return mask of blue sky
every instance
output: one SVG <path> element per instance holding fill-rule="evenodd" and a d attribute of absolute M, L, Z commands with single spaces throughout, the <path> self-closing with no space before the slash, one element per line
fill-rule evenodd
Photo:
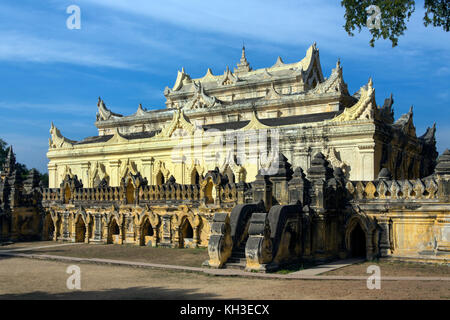
<path fill-rule="evenodd" d="M 374 48 L 369 47 L 370 35 L 366 29 L 350 38 L 343 29 L 344 13 L 339 0 L 283 1 L 249 0 L 243 1 L 157 0 L 77 0 L 67 1 L 3 0 L 0 5 L 0 137 L 14 146 L 18 161 L 46 172 L 49 129 L 52 120 L 65 137 L 75 140 L 98 134 L 94 123 L 98 96 L 102 97 L 111 110 L 124 114 L 134 114 L 140 102 L 148 109 L 165 107 L 163 92 L 165 86 L 173 87 L 178 69 L 182 67 L 193 77 L 202 77 L 210 67 L 214 74 L 222 74 L 227 66 L 234 67 L 239 60 L 243 41 L 245 42 L 247 58 L 254 69 L 274 65 L 278 55 L 287 63 L 301 60 L 311 43 L 316 42 L 320 52 L 324 76 L 329 76 L 339 57 L 351 93 L 357 91 L 372 75 L 378 104 L 382 105 L 385 98 L 392 92 L 396 120 L 414 104 L 414 120 L 418 135 L 422 135 L 427 127 L 437 122 L 438 149 L 440 153 L 450 146 L 450 34 L 438 29 L 423 26 L 423 1 L 419 1 L 405 35 L 400 38 L 398 47 L 392 48 L 389 41 L 377 41 Z M 68 30 L 66 8 L 73 3 L 81 8 L 81 30 Z"/>

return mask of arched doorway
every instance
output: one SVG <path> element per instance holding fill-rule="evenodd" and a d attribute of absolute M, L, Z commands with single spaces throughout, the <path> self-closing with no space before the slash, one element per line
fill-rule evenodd
<path fill-rule="evenodd" d="M 191 243 L 192 245 L 193 239 L 193 234 L 194 234 L 192 226 L 187 218 L 185 218 L 182 224 L 180 229 L 181 235 L 180 241 L 181 247 L 189 247 Z"/>
<path fill-rule="evenodd" d="M 110 223 L 108 235 L 108 239 L 107 243 L 119 243 L 120 237 L 120 228 L 116 221 L 116 219 L 112 219 L 111 223 Z"/>
<path fill-rule="evenodd" d="M 70 189 L 68 185 L 66 185 L 64 192 L 64 204 L 69 204 L 69 201 L 71 197 L 71 193 Z"/>
<path fill-rule="evenodd" d="M 191 184 L 193 184 L 198 185 L 200 182 L 200 177 L 197 170 L 194 168 L 191 174 Z"/>
<path fill-rule="evenodd" d="M 42 240 L 53 240 L 55 233 L 56 230 L 55 229 L 54 223 L 50 214 L 47 214 L 45 218 L 43 229 Z"/>
<path fill-rule="evenodd" d="M 141 245 L 146 245 L 150 246 L 152 245 L 151 241 L 151 237 L 153 237 L 154 233 L 153 227 L 151 225 L 148 219 L 145 219 L 145 221 L 142 227 L 141 237 Z"/>
<path fill-rule="evenodd" d="M 212 180 L 210 179 L 206 185 L 205 188 L 205 192 L 206 204 L 213 204 L 214 202 L 214 194 L 213 196 L 214 186 Z"/>
<path fill-rule="evenodd" d="M 159 171 L 156 176 L 156 183 L 157 185 L 161 185 L 165 183 L 165 179 L 164 176 L 161 171 Z"/>
<path fill-rule="evenodd" d="M 134 204 L 135 198 L 135 189 L 133 185 L 131 180 L 129 180 L 126 187 L 126 203 L 129 204 Z"/>
<path fill-rule="evenodd" d="M 83 242 L 85 241 L 86 231 L 86 226 L 82 218 L 80 217 L 79 216 L 75 226 L 75 242 Z"/>
<path fill-rule="evenodd" d="M 366 237 L 365 233 L 358 222 L 356 224 L 351 233 L 350 234 L 350 246 L 351 256 L 354 257 L 366 257 Z"/>

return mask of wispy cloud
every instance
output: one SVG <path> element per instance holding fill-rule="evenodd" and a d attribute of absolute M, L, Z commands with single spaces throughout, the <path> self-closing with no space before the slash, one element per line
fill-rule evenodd
<path fill-rule="evenodd" d="M 0 60 L 14 62 L 62 63 L 68 63 L 72 64 L 96 67 L 106 67 L 131 69 L 139 67 L 133 64 L 128 63 L 107 55 L 103 54 L 101 48 L 96 48 L 90 45 L 82 45 L 70 41 L 46 39 L 19 33 L 11 32 L 0 32 L 0 37 L 2 40 L 0 43 Z"/>

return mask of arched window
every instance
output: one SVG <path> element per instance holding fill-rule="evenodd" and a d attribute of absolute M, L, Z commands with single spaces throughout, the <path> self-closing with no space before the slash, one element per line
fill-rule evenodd
<path fill-rule="evenodd" d="M 213 193 L 215 188 L 214 187 L 213 183 L 211 179 L 210 178 L 205 188 L 205 192 L 206 202 L 207 204 L 211 204 L 214 203 L 214 195 Z"/>
<path fill-rule="evenodd" d="M 366 237 L 365 233 L 361 227 L 359 223 L 357 223 L 352 231 L 350 235 L 350 239 L 351 253 L 352 257 L 366 257 Z"/>
<path fill-rule="evenodd" d="M 161 171 L 159 171 L 156 176 L 156 183 L 157 185 L 161 185 L 165 183 L 165 179 L 164 176 Z"/>
<path fill-rule="evenodd" d="M 131 180 L 129 180 L 126 189 L 126 200 L 127 204 L 133 204 L 135 199 L 135 189 L 133 185 Z"/>
<path fill-rule="evenodd" d="M 75 242 L 83 242 L 85 241 L 86 231 L 86 227 L 84 222 L 82 218 L 79 215 L 78 220 L 75 226 Z"/>
<path fill-rule="evenodd" d="M 191 184 L 196 184 L 197 186 L 200 182 L 200 177 L 197 170 L 194 168 L 191 174 Z"/>
<path fill-rule="evenodd" d="M 71 191 L 69 187 L 69 185 L 66 185 L 64 192 L 64 203 L 67 204 L 68 204 L 71 197 Z"/>

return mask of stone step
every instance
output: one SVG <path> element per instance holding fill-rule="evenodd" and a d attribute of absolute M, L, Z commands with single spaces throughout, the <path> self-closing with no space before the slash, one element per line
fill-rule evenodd
<path fill-rule="evenodd" d="M 245 258 L 245 252 L 232 252 L 231 257 L 240 258 Z"/>
<path fill-rule="evenodd" d="M 244 270 L 245 268 L 245 262 L 243 263 L 231 262 L 227 262 L 224 267 L 226 268 L 224 269 L 235 269 Z"/>
<path fill-rule="evenodd" d="M 246 263 L 246 259 L 244 258 L 240 258 L 230 257 L 227 261 L 227 263 L 240 263 L 244 264 Z"/>

